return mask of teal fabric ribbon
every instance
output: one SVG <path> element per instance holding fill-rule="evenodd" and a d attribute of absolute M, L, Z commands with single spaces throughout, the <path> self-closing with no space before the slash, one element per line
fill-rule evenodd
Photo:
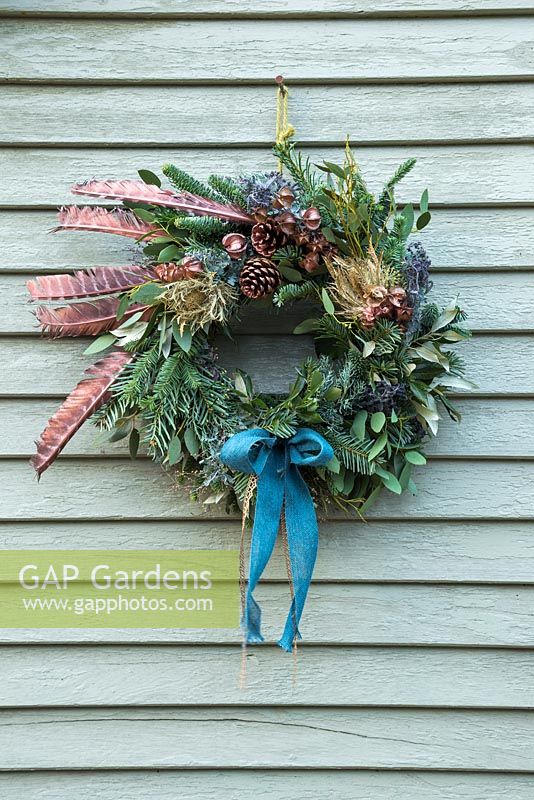
<path fill-rule="evenodd" d="M 300 638 L 298 627 L 308 591 L 316 558 L 318 542 L 318 526 L 313 502 L 307 485 L 300 472 L 300 466 L 313 467 L 327 464 L 333 457 L 332 447 L 320 434 L 310 428 L 301 428 L 291 439 L 281 439 L 261 428 L 254 428 L 234 434 L 224 445 L 221 451 L 221 460 L 234 470 L 258 476 L 256 503 L 250 553 L 249 578 L 243 613 L 243 626 L 247 643 L 262 643 L 261 626 L 261 609 L 252 595 L 271 556 L 280 526 L 281 516 L 284 512 L 293 590 L 293 598 L 282 636 L 278 643 L 285 651 L 291 651 L 295 639 Z"/>

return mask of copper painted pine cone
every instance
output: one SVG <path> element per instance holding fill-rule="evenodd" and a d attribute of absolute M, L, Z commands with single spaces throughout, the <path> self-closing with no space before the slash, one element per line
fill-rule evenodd
<path fill-rule="evenodd" d="M 153 270 L 159 280 L 164 283 L 170 283 L 189 278 L 203 271 L 203 263 L 198 259 L 191 256 L 185 256 L 179 264 L 172 262 L 159 263 Z"/>
<path fill-rule="evenodd" d="M 253 226 L 251 233 L 251 239 L 253 247 L 260 255 L 268 257 L 273 255 L 277 249 L 284 245 L 286 241 L 286 236 L 274 221 L 268 219 L 263 222 L 260 222 Z"/>
<path fill-rule="evenodd" d="M 270 259 L 263 257 L 255 257 L 247 261 L 241 273 L 239 281 L 241 292 L 250 299 L 258 299 L 271 294 L 280 286 L 282 279 L 280 272 Z"/>

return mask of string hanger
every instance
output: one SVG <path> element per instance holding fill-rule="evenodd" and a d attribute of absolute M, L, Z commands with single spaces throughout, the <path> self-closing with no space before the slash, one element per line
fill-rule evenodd
<path fill-rule="evenodd" d="M 275 79 L 276 84 L 278 85 L 277 96 L 276 138 L 276 144 L 282 144 L 294 135 L 296 129 L 288 122 L 288 113 L 289 91 L 285 85 L 283 76 L 279 75 Z M 279 170 L 282 174 L 283 168 L 283 164 L 279 160 Z"/>

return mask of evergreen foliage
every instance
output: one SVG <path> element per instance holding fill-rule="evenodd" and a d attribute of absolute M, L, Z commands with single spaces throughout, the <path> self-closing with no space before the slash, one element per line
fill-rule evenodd
<path fill-rule="evenodd" d="M 244 194 L 237 182 L 227 177 L 223 177 L 216 175 L 210 175 L 208 179 L 209 184 L 223 200 L 233 203 L 243 208 L 246 208 L 246 199 Z"/>
<path fill-rule="evenodd" d="M 162 170 L 164 174 L 178 191 L 183 191 L 206 198 L 217 200 L 219 199 L 216 191 L 209 186 L 196 179 L 181 169 L 172 164 L 168 163 L 163 166 Z"/>

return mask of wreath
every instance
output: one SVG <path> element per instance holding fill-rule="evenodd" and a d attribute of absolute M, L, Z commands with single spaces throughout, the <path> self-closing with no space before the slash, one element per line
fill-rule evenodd
<path fill-rule="evenodd" d="M 317 548 L 316 508 L 332 503 L 363 516 L 382 490 L 416 492 L 411 470 L 426 461 L 421 449 L 428 436 L 437 434 L 440 409 L 459 421 L 448 390 L 472 386 L 463 378 L 464 364 L 451 346 L 470 337 L 456 299 L 443 309 L 428 301 L 430 261 L 421 243 L 407 240 L 431 221 L 426 189 L 416 212 L 411 204 L 398 209 L 394 188 L 412 170 L 416 159 L 405 160 L 376 197 L 368 189 L 348 141 L 341 165 L 326 161 L 316 167 L 297 150 L 287 120 L 287 88 L 280 82 L 277 141 L 274 150 L 279 169 L 234 178 L 211 175 L 204 184 L 169 163 L 161 170 L 173 188 L 163 188 L 159 177 L 147 170 L 139 170 L 140 180 L 90 180 L 72 187 L 75 194 L 123 202 L 121 208 L 94 206 L 61 208 L 57 230 L 84 230 L 124 235 L 142 245 L 144 257 L 128 267 L 105 267 L 37 278 L 27 284 L 42 331 L 52 337 L 96 336 L 85 353 L 109 352 L 94 364 L 46 426 L 31 462 L 40 476 L 89 417 L 115 441 L 128 438 L 130 455 L 136 456 L 140 443 L 153 458 L 172 468 L 199 501 L 241 508 L 245 519 L 255 503 L 249 582 L 244 608 L 244 622 L 248 641 L 260 641 L 259 609 L 251 594 L 271 553 L 280 527 L 286 542 L 293 599 L 281 645 L 289 650 L 295 641 Z M 262 304 L 277 314 L 303 300 L 302 320 L 293 333 L 313 336 L 316 354 L 297 369 L 295 380 L 285 396 L 257 392 L 250 377 L 239 370 L 233 375 L 219 365 L 214 335 L 230 333 L 244 306 Z"/>

